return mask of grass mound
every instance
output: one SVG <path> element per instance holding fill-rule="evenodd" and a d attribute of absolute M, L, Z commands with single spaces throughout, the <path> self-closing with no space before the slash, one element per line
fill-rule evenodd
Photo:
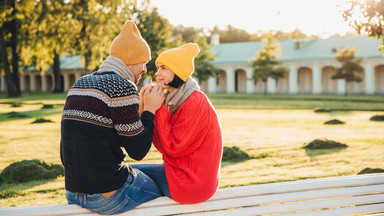
<path fill-rule="evenodd" d="M 317 108 L 314 109 L 314 112 L 317 113 L 328 113 L 332 111 L 329 109 L 317 107 Z"/>
<path fill-rule="evenodd" d="M 56 178 L 64 175 L 64 166 L 57 164 L 49 165 L 42 161 L 36 159 L 34 160 L 25 160 L 18 162 L 13 163 L 4 169 L 1 173 L 2 180 L 9 184 L 14 183 L 21 183 L 30 181 L 47 179 Z"/>
<path fill-rule="evenodd" d="M 362 170 L 357 174 L 359 175 L 364 174 L 379 173 L 383 173 L 384 171 L 384 169 L 376 168 L 366 168 Z"/>
<path fill-rule="evenodd" d="M 334 119 L 327 121 L 323 124 L 330 125 L 344 124 L 346 123 L 337 119 Z"/>
<path fill-rule="evenodd" d="M 42 109 L 50 109 L 54 108 L 54 105 L 52 104 L 43 104 Z"/>
<path fill-rule="evenodd" d="M 224 161 L 233 162 L 237 162 L 247 160 L 250 158 L 248 154 L 245 152 L 239 149 L 239 147 L 235 146 L 231 147 L 224 147 L 223 153 L 223 157 L 222 160 Z"/>
<path fill-rule="evenodd" d="M 376 115 L 374 116 L 373 116 L 369 119 L 372 121 L 384 121 L 384 115 Z"/>
<path fill-rule="evenodd" d="M 54 122 L 52 120 L 41 118 L 37 118 L 36 120 L 32 122 L 32 124 L 39 123 Z"/>
<path fill-rule="evenodd" d="M 340 148 L 344 148 L 348 147 L 348 145 L 340 143 L 335 141 L 329 140 L 326 139 L 326 140 L 315 139 L 305 146 L 303 147 L 306 149 L 323 149 Z"/>

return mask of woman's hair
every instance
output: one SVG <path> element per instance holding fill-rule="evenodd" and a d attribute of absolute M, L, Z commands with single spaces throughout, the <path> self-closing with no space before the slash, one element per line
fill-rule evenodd
<path fill-rule="evenodd" d="M 181 85 L 185 83 L 183 80 L 181 80 L 175 73 L 174 78 L 170 83 L 166 84 L 165 85 L 175 88 L 177 88 L 181 86 Z"/>

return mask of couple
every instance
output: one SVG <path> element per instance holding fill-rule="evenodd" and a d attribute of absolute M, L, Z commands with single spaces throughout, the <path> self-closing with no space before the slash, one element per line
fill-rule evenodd
<path fill-rule="evenodd" d="M 194 57 L 200 52 L 197 44 L 191 43 L 162 52 L 156 60 L 157 70 L 156 74 L 157 81 L 146 86 L 138 93 L 136 85 L 142 74 L 147 72 L 146 64 L 151 58 L 150 48 L 133 22 L 128 20 L 124 25 L 120 33 L 113 41 L 110 48 L 110 56 L 103 62 L 98 71 L 80 78 L 69 90 L 62 116 L 60 153 L 62 162 L 65 168 L 65 186 L 68 203 L 78 205 L 98 214 L 119 214 L 130 210 L 143 203 L 161 196 L 167 196 L 180 203 L 191 204 L 206 201 L 216 192 L 219 184 L 219 176 L 222 151 L 222 136 L 220 123 L 217 114 L 209 100 L 200 90 L 196 81 L 191 78 L 194 68 Z M 126 165 L 122 163 L 126 152 L 131 159 L 142 160 L 151 148 L 152 143 L 162 155 L 163 163 L 157 164 L 142 164 Z"/>

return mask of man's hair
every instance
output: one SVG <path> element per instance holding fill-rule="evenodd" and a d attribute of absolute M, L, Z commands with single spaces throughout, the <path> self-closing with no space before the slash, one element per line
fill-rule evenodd
<path fill-rule="evenodd" d="M 166 84 L 165 85 L 175 88 L 177 88 L 181 86 L 181 85 L 185 83 L 184 81 L 175 74 L 174 78 L 170 83 Z"/>

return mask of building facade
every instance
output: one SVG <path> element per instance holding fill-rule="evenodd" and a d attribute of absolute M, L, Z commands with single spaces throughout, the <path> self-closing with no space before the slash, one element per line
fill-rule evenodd
<path fill-rule="evenodd" d="M 378 50 L 380 40 L 375 39 L 363 36 L 355 36 L 353 37 L 343 37 L 324 39 L 302 40 L 303 41 L 288 40 L 278 41 L 281 47 L 282 55 L 277 59 L 283 62 L 282 66 L 289 68 L 289 73 L 286 78 L 276 80 L 270 78 L 267 83 L 267 93 L 298 94 L 298 93 L 311 94 L 343 94 L 347 91 L 351 94 L 384 94 L 384 62 L 383 53 Z M 230 43 L 220 44 L 218 36 L 214 35 L 211 40 L 214 46 L 212 53 L 217 57 L 212 63 L 220 70 L 219 75 L 201 83 L 202 89 L 208 93 L 263 93 L 265 87 L 263 82 L 259 81 L 256 84 L 251 78 L 253 73 L 250 64 L 257 52 L 262 46 L 263 42 L 250 42 Z M 339 64 L 334 57 L 336 50 L 348 47 L 357 49 L 356 58 L 362 59 L 362 65 L 365 71 L 358 75 L 362 78 L 362 82 L 353 82 L 346 84 L 345 80 L 335 80 L 331 78 Z M 22 92 L 39 92 L 52 91 L 54 86 L 53 73 L 50 71 L 43 73 L 28 67 L 20 76 L 20 85 Z M 81 64 L 81 56 L 62 56 L 60 60 L 64 88 L 65 92 L 69 90 L 76 80 L 85 74 L 84 68 Z M 5 77 L 1 77 L 0 86 L 0 91 L 6 91 Z M 146 79 L 143 83 L 149 83 Z"/>

